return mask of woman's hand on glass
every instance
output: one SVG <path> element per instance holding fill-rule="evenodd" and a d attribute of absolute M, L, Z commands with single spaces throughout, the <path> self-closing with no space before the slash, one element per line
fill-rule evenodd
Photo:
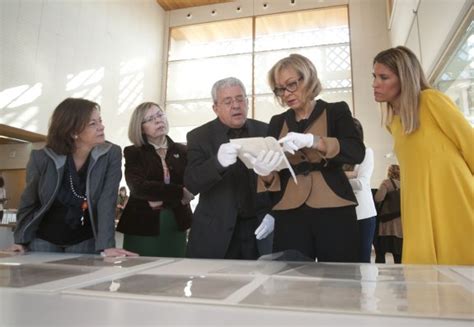
<path fill-rule="evenodd" d="M 100 254 L 104 257 L 134 257 L 139 256 L 139 254 L 125 250 L 126 249 L 114 248 L 106 248 L 108 249 L 104 249 Z"/>
<path fill-rule="evenodd" d="M 28 250 L 26 248 L 24 245 L 18 244 L 14 244 L 4 250 L 6 252 L 24 253 Z"/>

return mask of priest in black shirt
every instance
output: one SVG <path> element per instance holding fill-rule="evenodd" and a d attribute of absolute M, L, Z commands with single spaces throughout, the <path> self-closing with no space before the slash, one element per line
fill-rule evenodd
<path fill-rule="evenodd" d="M 187 136 L 188 162 L 184 178 L 185 186 L 194 194 L 199 194 L 199 202 L 195 210 L 187 250 L 187 256 L 194 258 L 233 259 L 257 259 L 260 254 L 256 240 L 270 241 L 274 223 L 273 217 L 268 213 L 270 204 L 266 195 L 256 195 L 256 175 L 243 164 L 237 157 L 239 146 L 228 142 L 230 139 L 248 137 L 265 137 L 267 132 L 267 124 L 251 119 L 247 119 L 248 101 L 243 83 L 234 77 L 229 77 L 216 82 L 212 88 L 213 108 L 217 118 L 189 132 Z"/>

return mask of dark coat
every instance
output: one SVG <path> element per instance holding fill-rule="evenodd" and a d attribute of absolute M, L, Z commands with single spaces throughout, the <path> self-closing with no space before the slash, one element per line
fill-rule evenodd
<path fill-rule="evenodd" d="M 236 183 L 246 183 L 246 181 L 236 181 L 233 172 L 237 165 L 232 165 L 226 168 L 221 167 L 217 159 L 217 153 L 221 144 L 229 142 L 229 138 L 227 134 L 228 129 L 218 118 L 189 132 L 187 136 L 188 154 L 188 165 L 186 169 L 184 179 L 186 187 L 194 194 L 199 194 L 199 202 L 194 213 L 192 227 L 190 233 L 187 251 L 187 257 L 204 258 L 224 258 L 232 236 L 238 213 L 238 199 Z M 269 208 L 266 195 L 262 194 L 257 197 L 256 192 L 256 175 L 252 172 L 250 176 L 251 182 L 247 191 L 255 193 L 255 215 L 261 219 Z M 267 130 L 267 124 L 251 119 L 247 119 L 248 137 L 266 136 Z"/>
<path fill-rule="evenodd" d="M 160 210 L 152 210 L 147 201 L 163 201 L 163 208 L 172 208 L 179 229 L 184 231 L 190 227 L 192 214 L 190 206 L 180 204 L 183 196 L 183 175 L 187 161 L 186 148 L 183 144 L 174 143 L 168 136 L 168 150 L 165 160 L 169 168 L 171 180 L 170 184 L 165 184 L 161 160 L 153 146 L 149 144 L 140 147 L 129 146 L 124 149 L 126 182 L 130 189 L 130 197 L 117 227 L 117 231 L 127 234 L 142 236 L 157 236 L 160 232 Z"/>

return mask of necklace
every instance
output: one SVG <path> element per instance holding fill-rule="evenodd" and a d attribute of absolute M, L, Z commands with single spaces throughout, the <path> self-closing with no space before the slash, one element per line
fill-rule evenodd
<path fill-rule="evenodd" d="M 85 211 L 86 210 L 88 209 L 87 197 L 87 193 L 83 195 L 79 195 L 74 188 L 72 177 L 71 173 L 70 175 L 69 173 L 69 178 L 70 186 L 72 193 L 75 197 L 83 200 L 82 205 L 81 203 L 82 215 L 80 219 L 82 227 L 85 223 L 84 215 Z"/>

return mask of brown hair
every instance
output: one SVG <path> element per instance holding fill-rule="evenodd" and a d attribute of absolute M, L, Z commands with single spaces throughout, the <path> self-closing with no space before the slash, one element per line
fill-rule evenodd
<path fill-rule="evenodd" d="M 391 179 L 400 180 L 400 170 L 399 165 L 395 164 L 393 164 L 389 166 L 387 172 L 387 177 Z"/>
<path fill-rule="evenodd" d="M 398 76 L 400 84 L 400 104 L 399 113 L 404 132 L 407 134 L 414 132 L 419 128 L 419 102 L 420 92 L 431 87 L 426 78 L 421 65 L 416 56 L 411 50 L 403 46 L 388 49 L 381 52 L 374 57 L 373 64 L 378 63 L 382 64 L 388 67 L 392 72 Z M 387 104 L 384 114 L 383 120 L 385 125 L 389 125 L 393 118 L 394 113 L 391 104 Z"/>
<path fill-rule="evenodd" d="M 75 140 L 74 136 L 82 132 L 90 120 L 93 110 L 100 110 L 100 106 L 96 103 L 82 98 L 67 98 L 56 107 L 50 120 L 46 143 L 46 145 L 58 154 L 65 155 L 73 153 L 75 150 Z"/>
<path fill-rule="evenodd" d="M 300 78 L 302 78 L 303 92 L 303 96 L 307 101 L 311 101 L 322 91 L 322 86 L 318 76 L 317 71 L 313 63 L 306 57 L 299 54 L 292 54 L 278 61 L 270 70 L 267 75 L 269 87 L 274 90 L 276 86 L 276 75 L 280 73 L 284 69 L 290 68 L 296 71 Z M 281 97 L 274 95 L 280 105 L 284 107 L 284 104 Z"/>

